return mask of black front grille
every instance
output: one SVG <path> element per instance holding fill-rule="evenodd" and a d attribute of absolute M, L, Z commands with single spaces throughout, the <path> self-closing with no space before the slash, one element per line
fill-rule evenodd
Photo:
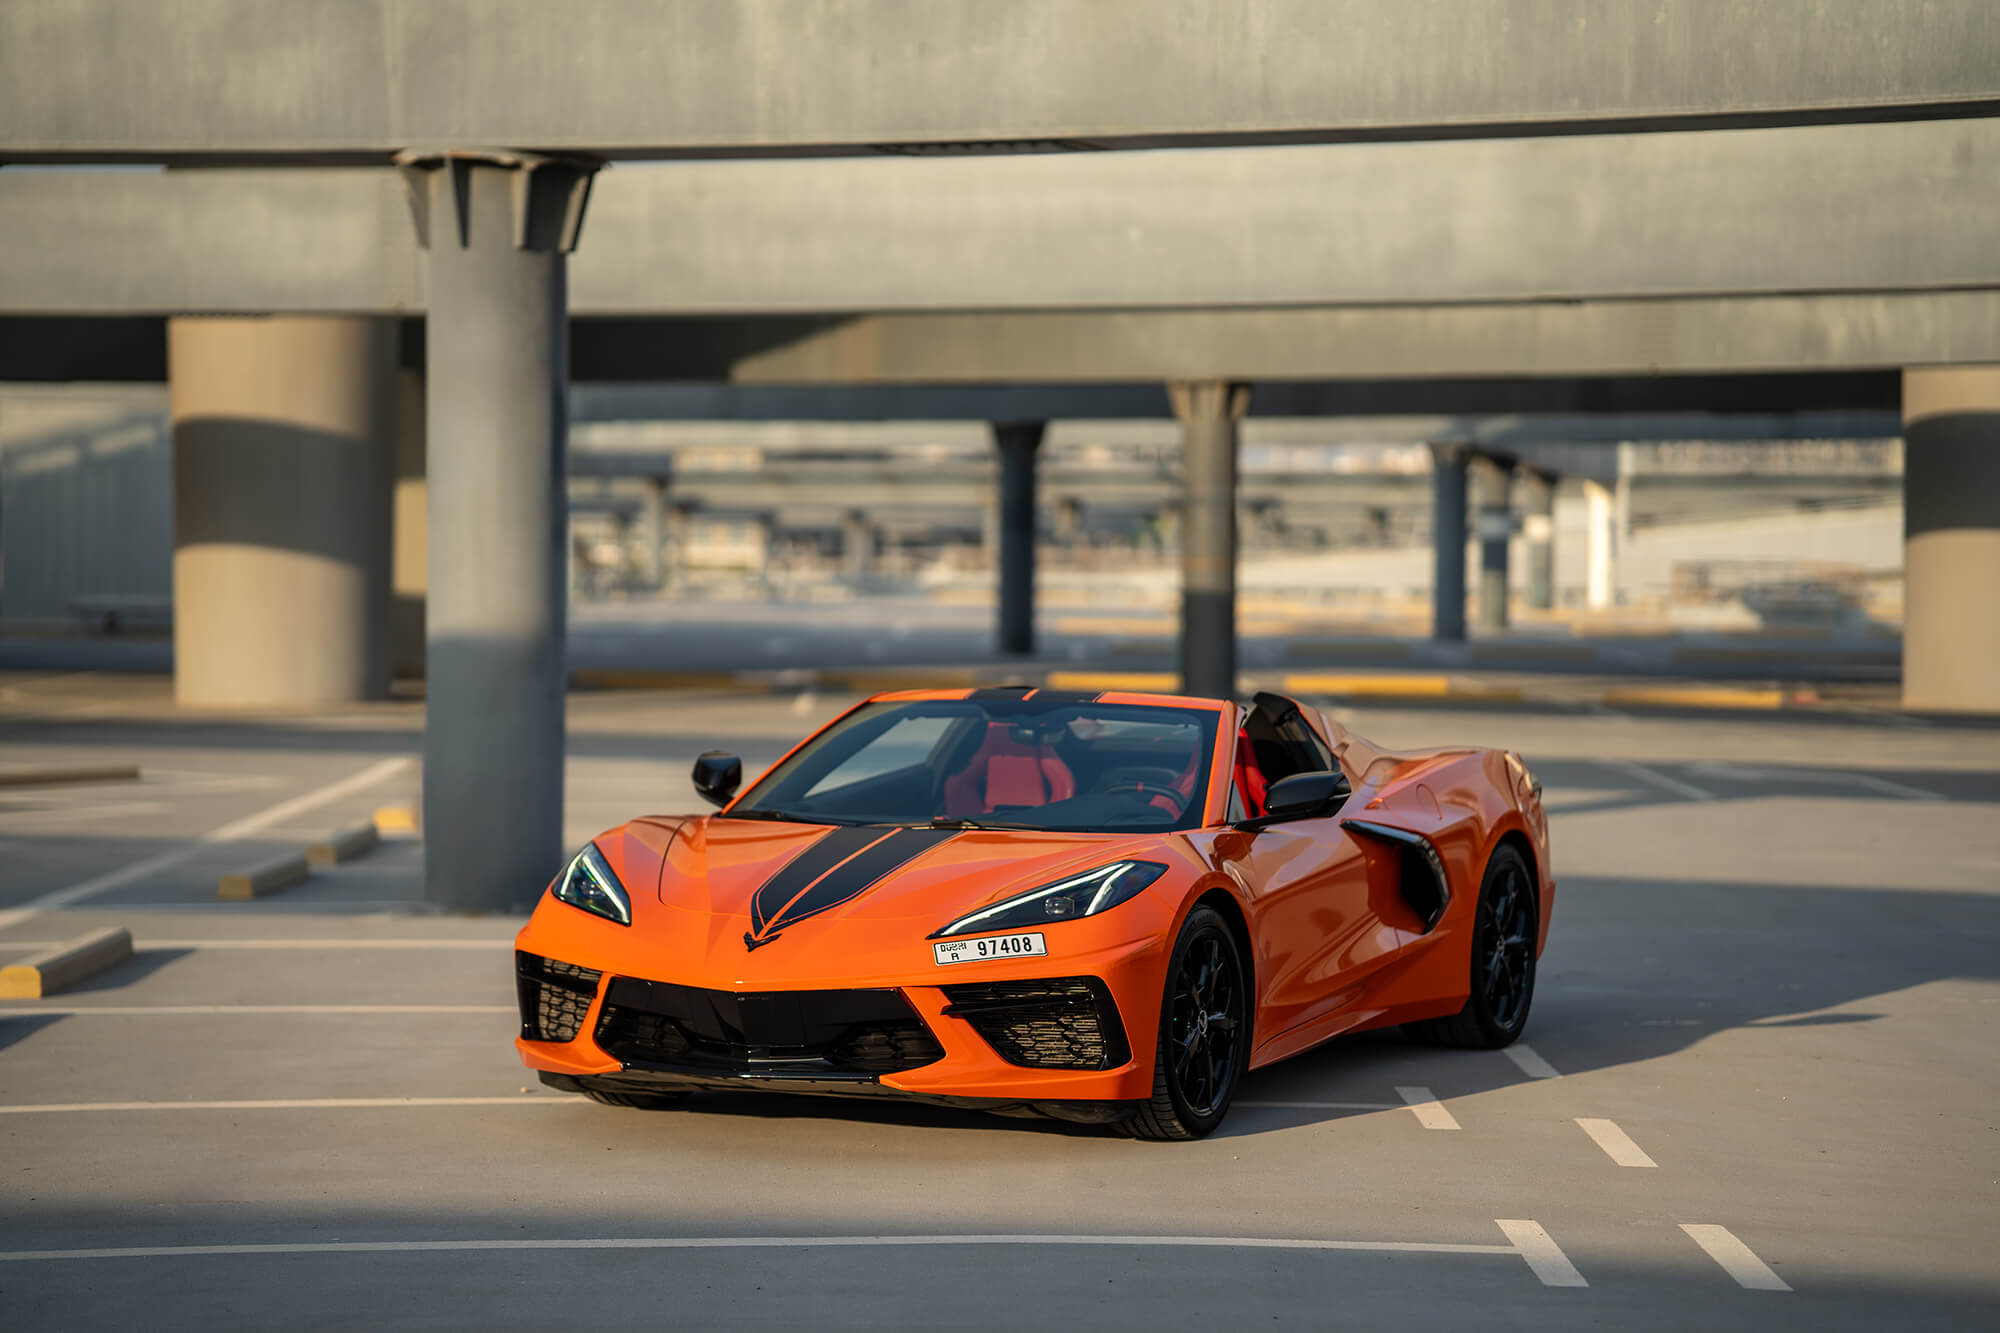
<path fill-rule="evenodd" d="M 577 1037 L 596 992 L 601 972 L 525 952 L 517 951 L 517 991 L 522 1021 L 522 1036 L 528 1040 L 566 1042 Z"/>
<path fill-rule="evenodd" d="M 1116 1068 L 1130 1060 L 1129 1046 L 1117 1009 L 1104 982 L 1091 976 L 1023 981 L 954 985 L 942 988 L 952 1003 L 945 1013 L 963 1018 L 1009 1063 L 1032 1068 L 1095 1070 Z"/>
<path fill-rule="evenodd" d="M 752 993 L 708 990 L 635 978 L 613 977 L 595 1033 L 598 1046 L 631 1067 L 665 1066 L 684 1070 L 777 1077 L 827 1075 L 862 1077 L 916 1068 L 942 1058 L 942 1046 L 896 990 L 837 990 Z"/>

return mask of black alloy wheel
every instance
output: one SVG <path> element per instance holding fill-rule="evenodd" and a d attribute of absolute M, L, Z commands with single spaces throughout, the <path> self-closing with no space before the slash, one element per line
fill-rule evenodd
<path fill-rule="evenodd" d="M 1251 1035 L 1249 983 L 1237 943 L 1221 915 L 1212 908 L 1198 907 L 1188 916 L 1169 959 L 1155 1063 L 1154 1092 L 1125 1127 L 1138 1137 L 1159 1140 L 1189 1140 L 1206 1136 L 1222 1122 L 1247 1063 Z"/>
<path fill-rule="evenodd" d="M 1463 1009 L 1453 1016 L 1410 1025 L 1407 1030 L 1417 1038 L 1443 1045 L 1484 1049 L 1500 1048 L 1516 1040 L 1526 1025 L 1534 994 L 1539 917 L 1534 882 L 1525 860 L 1514 846 L 1501 846 L 1488 863 L 1476 907 L 1470 954 L 1470 993 Z"/>

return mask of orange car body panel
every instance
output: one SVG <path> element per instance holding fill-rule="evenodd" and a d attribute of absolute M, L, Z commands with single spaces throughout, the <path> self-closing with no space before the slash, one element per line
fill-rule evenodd
<path fill-rule="evenodd" d="M 1251 1066 L 1268 1064 L 1346 1032 L 1455 1013 L 1467 1000 L 1473 911 L 1483 867 L 1503 837 L 1516 836 L 1528 847 L 1539 891 L 1542 948 L 1553 899 L 1546 819 L 1519 758 L 1490 749 L 1385 754 L 1306 707 L 1300 711 L 1331 746 L 1353 789 L 1334 816 L 1246 830 L 1227 825 L 1239 707 L 1215 700 L 1117 693 L 1101 702 L 1220 711 L 1200 829 L 1123 834 L 967 830 L 948 837 L 838 907 L 793 928 L 774 947 L 746 949 L 754 893 L 829 826 L 695 816 L 638 818 L 594 840 L 631 898 L 632 924 L 626 927 L 545 896 L 516 940 L 520 950 L 599 971 L 714 990 L 752 992 L 854 988 L 899 990 L 945 1050 L 942 1060 L 878 1078 L 884 1087 L 927 1096 L 1032 1101 L 1130 1100 L 1150 1097 L 1168 954 L 1184 918 L 1203 898 L 1226 893 L 1246 927 L 1256 1001 Z M 1035 1069 L 1008 1063 L 963 1018 L 947 1015 L 943 985 L 1090 975 L 1106 983 L 1124 1024 L 1132 1059 L 1104 1071 Z M 939 966 L 928 936 L 948 921 L 1032 887 L 1125 858 L 1164 862 L 1168 872 L 1131 900 L 1097 916 L 1041 924 L 1049 954 Z M 1395 854 L 1338 828 L 1348 817 L 1378 821 L 1430 837 L 1446 865 L 1452 898 L 1431 931 L 1399 894 Z M 530 1068 L 573 1077 L 617 1073 L 623 1066 L 592 1041 L 607 985 L 600 984 L 575 1041 L 516 1041 Z M 961 689 L 881 694 L 883 703 L 965 698 Z"/>

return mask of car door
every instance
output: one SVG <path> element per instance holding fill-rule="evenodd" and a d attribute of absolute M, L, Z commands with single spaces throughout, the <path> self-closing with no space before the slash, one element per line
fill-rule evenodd
<path fill-rule="evenodd" d="M 1260 1044 L 1304 1032 L 1349 1006 L 1365 979 L 1386 964 L 1422 932 L 1422 923 L 1399 892 L 1394 861 L 1345 832 L 1337 809 L 1321 816 L 1232 831 L 1216 840 L 1214 851 L 1220 867 L 1234 878 L 1252 904 L 1258 950 L 1256 964 L 1262 1007 L 1258 1036 Z M 1292 700 L 1260 694 L 1242 729 L 1267 784 L 1297 772 L 1337 768 L 1333 754 Z"/>

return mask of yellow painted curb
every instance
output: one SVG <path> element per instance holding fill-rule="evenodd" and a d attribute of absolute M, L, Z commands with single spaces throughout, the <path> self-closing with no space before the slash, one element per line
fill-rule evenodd
<path fill-rule="evenodd" d="M 978 672 L 967 669 L 947 669 L 928 670 L 914 669 L 890 669 L 822 670 L 814 673 L 813 689 L 872 694 L 903 690 L 972 688 L 980 684 Z"/>
<path fill-rule="evenodd" d="M 751 680 L 733 672 L 657 670 L 583 669 L 571 672 L 570 683 L 573 687 L 604 690 L 706 689 L 751 692 L 763 692 L 769 687 L 762 681 Z"/>
<path fill-rule="evenodd" d="M 359 857 L 378 846 L 381 840 L 377 824 L 370 822 L 336 831 L 325 838 L 308 845 L 306 855 L 309 865 L 319 867 L 330 866 Z"/>
<path fill-rule="evenodd" d="M 1045 679 L 1045 687 L 1054 690 L 1126 691 L 1148 693 L 1180 693 L 1180 680 L 1175 674 L 1164 672 L 1091 672 L 1057 671 L 1048 673 Z"/>
<path fill-rule="evenodd" d="M 244 871 L 222 876 L 218 885 L 218 897 L 225 900 L 240 901 L 266 896 L 303 881 L 310 875 L 310 868 L 306 856 L 295 854 L 274 859 Z"/>
<path fill-rule="evenodd" d="M 1780 709 L 1786 706 L 1787 699 L 1784 691 L 1777 689 L 1754 689 L 1719 687 L 1638 687 L 1605 691 L 1600 700 L 1606 706 L 1623 706 L 1763 710 Z"/>
<path fill-rule="evenodd" d="M 42 998 L 128 959 L 132 953 L 132 936 L 124 927 L 110 927 L 52 946 L 21 961 L 0 967 L 0 998 L 15 999 Z"/>
<path fill-rule="evenodd" d="M 418 830 L 413 808 L 406 806 L 386 806 L 377 809 L 373 816 L 373 825 L 380 835 L 415 835 Z"/>
<path fill-rule="evenodd" d="M 1479 693 L 1481 697 L 1490 697 L 1479 691 L 1455 690 L 1449 677 L 1412 675 L 1368 675 L 1297 673 L 1283 677 L 1284 688 L 1290 691 L 1352 696 L 1399 697 L 1443 697 L 1455 694 Z"/>
<path fill-rule="evenodd" d="M 72 765 L 34 768 L 0 769 L 0 787 L 76 784 L 110 781 L 137 780 L 140 776 L 139 766 L 130 764 L 112 765 Z"/>

